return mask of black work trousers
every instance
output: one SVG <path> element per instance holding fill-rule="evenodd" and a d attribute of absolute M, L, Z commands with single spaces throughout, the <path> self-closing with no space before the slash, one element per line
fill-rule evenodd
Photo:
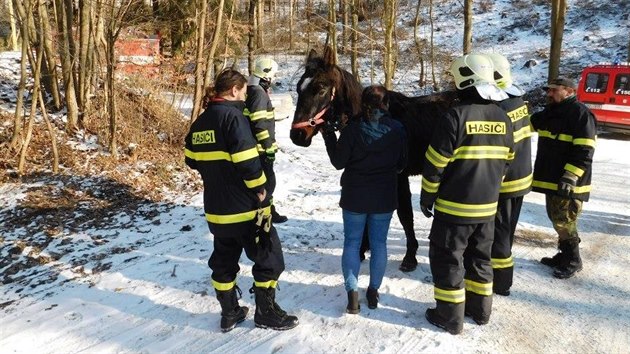
<path fill-rule="evenodd" d="M 493 274 L 490 255 L 494 234 L 494 221 L 477 224 L 455 224 L 435 219 L 433 222 L 429 237 L 430 241 L 429 255 L 436 300 L 454 303 L 465 302 L 466 312 L 476 318 L 489 318 L 491 312 L 492 298 L 492 286 Z M 445 319 L 451 323 L 463 323 L 463 312 L 454 312 L 459 318 Z"/>
<path fill-rule="evenodd" d="M 271 282 L 275 283 L 285 268 L 284 260 L 280 240 L 273 224 L 270 229 L 271 245 L 270 249 L 264 249 L 257 245 L 254 237 L 255 227 L 254 221 L 248 222 L 213 227 L 210 223 L 210 229 L 214 236 L 214 249 L 208 263 L 213 272 L 212 277 L 214 287 L 220 290 L 230 289 L 229 284 L 234 282 L 240 269 L 239 260 L 243 250 L 245 250 L 246 256 L 255 263 L 252 268 L 252 275 L 256 283 L 264 283 Z"/>
<path fill-rule="evenodd" d="M 514 261 L 512 255 L 512 249 L 515 231 L 520 214 L 523 201 L 523 195 L 519 197 L 500 199 L 498 203 L 498 208 L 495 220 L 494 238 L 491 255 L 492 261 L 492 267 L 494 272 L 493 289 L 497 292 L 505 292 L 511 288 L 513 281 Z"/>

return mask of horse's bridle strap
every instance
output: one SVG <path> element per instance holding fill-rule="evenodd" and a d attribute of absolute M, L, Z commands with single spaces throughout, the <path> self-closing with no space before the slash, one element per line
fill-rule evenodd
<path fill-rule="evenodd" d="M 291 128 L 299 128 L 311 126 L 309 127 L 315 127 L 325 122 L 326 121 L 322 118 L 327 111 L 331 106 L 335 96 L 335 88 L 333 87 L 330 100 L 328 104 L 319 112 L 313 117 L 304 122 L 294 123 Z"/>

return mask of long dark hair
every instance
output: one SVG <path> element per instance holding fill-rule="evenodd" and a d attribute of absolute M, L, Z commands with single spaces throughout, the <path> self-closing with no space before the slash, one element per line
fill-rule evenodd
<path fill-rule="evenodd" d="M 219 73 L 215 79 L 214 86 L 210 86 L 206 87 L 204 96 L 203 101 L 203 107 L 206 108 L 209 102 L 214 98 L 219 97 L 228 92 L 235 86 L 239 89 L 243 88 L 247 81 L 246 77 L 238 71 L 231 68 L 226 68 Z"/>
<path fill-rule="evenodd" d="M 372 85 L 365 88 L 362 93 L 361 98 L 361 116 L 368 118 L 370 117 L 370 113 L 375 109 L 379 109 L 383 111 L 387 111 L 389 104 L 389 94 L 387 90 L 384 86 L 380 85 Z"/>

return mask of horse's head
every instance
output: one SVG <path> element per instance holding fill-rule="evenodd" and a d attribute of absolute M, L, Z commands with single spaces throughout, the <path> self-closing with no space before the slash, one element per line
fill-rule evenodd
<path fill-rule="evenodd" d="M 348 110 L 354 113 L 354 106 L 358 107 L 358 103 L 346 103 L 348 96 L 348 74 L 352 85 L 357 86 L 356 80 L 350 75 L 335 65 L 331 50 L 326 47 L 323 57 L 319 55 L 312 49 L 306 59 L 305 71 L 298 82 L 297 87 L 298 96 L 295 113 L 290 133 L 290 137 L 294 144 L 306 147 L 310 145 L 312 139 L 326 122 L 330 121 L 338 125 L 346 119 Z M 360 85 L 359 87 L 358 95 L 360 95 Z M 351 109 L 346 108 L 349 104 Z"/>

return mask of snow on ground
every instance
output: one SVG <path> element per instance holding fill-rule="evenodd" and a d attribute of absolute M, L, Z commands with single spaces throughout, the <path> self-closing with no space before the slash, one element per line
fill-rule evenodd
<path fill-rule="evenodd" d="M 292 331 L 278 332 L 255 328 L 252 317 L 227 335 L 219 331 L 220 307 L 213 294 L 207 260 L 212 250 L 212 237 L 203 218 L 201 195 L 181 195 L 164 204 L 145 204 L 146 219 L 123 214 L 114 216 L 109 227 L 85 229 L 76 234 L 65 229 L 45 250 L 64 255 L 56 261 L 22 272 L 30 272 L 28 287 L 17 283 L 4 284 L 1 296 L 0 352 L 279 352 L 283 353 L 342 352 L 591 352 L 612 353 L 628 352 L 630 345 L 630 278 L 625 274 L 630 263 L 630 155 L 622 153 L 628 149 L 627 137 L 600 135 L 595 157 L 592 200 L 585 204 L 580 226 L 585 269 L 571 280 L 556 280 L 538 260 L 554 253 L 554 233 L 546 216 L 542 195 L 532 193 L 526 197 L 514 252 L 516 263 L 514 291 L 510 297 L 495 297 L 491 322 L 482 328 L 467 318 L 462 336 L 452 336 L 430 325 L 424 318 L 424 310 L 433 304 L 427 239 L 430 223 L 415 206 L 416 230 L 420 242 L 418 270 L 402 274 L 397 267 L 404 254 L 404 231 L 395 219 L 388 237 L 389 259 L 378 310 L 367 309 L 362 291 L 361 315 L 344 314 L 346 299 L 339 265 L 343 242 L 341 213 L 338 207 L 340 173 L 329 164 L 322 141 L 318 137 L 309 149 L 293 146 L 288 137 L 290 119 L 277 122 L 280 151 L 277 158 L 278 189 L 275 195 L 279 210 L 289 216 L 289 222 L 277 226 L 284 246 L 287 269 L 280 279 L 279 304 L 300 317 L 300 325 Z M 0 187 L 1 209 L 13 208 L 24 195 L 25 184 L 6 183 Z M 253 309 L 254 301 L 248 290 L 252 282 L 251 263 L 243 256 L 238 284 L 243 290 L 242 302 Z M 418 205 L 420 179 L 412 177 L 413 205 Z M 367 265 L 363 266 L 360 287 L 367 287 Z M 542 240 L 527 242 L 528 234 L 542 235 Z M 25 230 L 14 230 L 15 237 Z"/>
<path fill-rule="evenodd" d="M 76 222 L 50 230 L 39 229 L 37 223 L 51 214 L 44 208 L 35 213 L 21 207 L 32 192 L 46 193 L 59 189 L 76 194 L 104 183 L 98 179 L 71 180 L 48 187 L 41 182 L 5 183 L 0 186 L 0 253 L 21 260 L 27 255 L 40 262 L 20 269 L 1 263 L 4 282 L 0 290 L 0 353 L 155 352 L 297 353 L 360 352 L 408 353 L 417 352 L 529 352 L 630 353 L 630 226 L 630 160 L 628 136 L 600 134 L 595 155 L 592 198 L 584 207 L 579 226 L 584 270 L 569 280 L 556 280 L 538 259 L 555 253 L 555 234 L 546 216 L 543 195 L 532 193 L 526 196 L 513 250 L 516 266 L 512 296 L 494 298 L 493 314 L 489 325 L 479 327 L 467 317 L 462 336 L 452 336 L 427 323 L 423 311 L 434 304 L 428 257 L 428 236 L 431 220 L 424 218 L 418 208 L 420 177 L 411 178 L 416 232 L 420 244 L 418 269 L 406 274 L 397 269 L 405 251 L 404 232 L 395 216 L 388 237 L 389 260 L 378 309 L 368 310 L 363 290 L 360 294 L 363 307 L 359 315 L 344 314 L 346 299 L 340 267 L 343 240 L 341 211 L 338 206 L 340 173 L 330 165 L 321 138 L 316 138 L 310 148 L 295 147 L 288 137 L 291 118 L 277 121 L 277 135 L 280 146 L 276 167 L 278 182 L 275 198 L 279 210 L 291 219 L 277 226 L 285 250 L 286 270 L 280 278 L 279 304 L 300 318 L 300 325 L 291 331 L 279 332 L 254 328 L 252 311 L 244 323 L 228 334 L 219 332 L 220 308 L 212 290 L 207 260 L 212 250 L 212 239 L 203 216 L 202 195 L 180 190 L 162 204 L 131 197 L 126 211 L 107 214 L 108 193 L 92 197 L 104 207 L 94 210 L 77 205 L 73 211 Z M 303 57 L 276 55 L 281 67 L 280 87 L 276 87 L 279 117 L 291 116 L 294 91 Z M 520 59 L 530 59 L 535 51 L 547 46 L 546 33 L 514 31 L 514 42 L 484 46 Z M 242 256 L 238 285 L 244 291 L 241 302 L 253 309 L 251 262 Z M 527 87 L 543 84 L 547 65 L 544 61 L 533 69 L 516 69 L 516 81 Z M 445 47 L 460 46 L 459 26 L 443 22 L 450 14 L 442 8 L 442 34 L 437 37 Z M 571 30 L 565 52 L 573 58 L 580 52 L 584 35 L 593 35 L 577 25 Z M 3 52 L 0 68 L 1 85 L 16 80 L 15 57 Z M 476 16 L 483 25 L 475 28 L 496 32 L 496 13 L 503 12 L 508 1 L 495 2 L 495 16 Z M 618 38 L 613 24 L 603 20 L 589 30 L 604 39 Z M 415 94 L 412 71 L 397 80 L 397 90 Z M 1 109 L 10 110 L 13 93 L 0 88 Z M 39 240 L 39 246 L 10 247 L 26 236 Z M 606 57 L 606 48 L 590 53 L 583 64 Z M 191 109 L 186 98 L 170 97 L 181 110 Z M 365 290 L 368 278 L 368 266 L 364 263 L 359 284 Z M 110 191 L 123 193 L 126 186 L 112 185 Z M 526 11 L 548 17 L 538 6 Z M 16 209 L 19 220 L 9 220 L 7 214 Z M 575 26 L 580 14 L 570 13 L 569 17 Z M 366 83 L 368 67 L 362 66 L 362 81 Z M 627 2 L 610 2 L 628 8 Z M 23 226 L 7 228 L 9 223 Z"/>

